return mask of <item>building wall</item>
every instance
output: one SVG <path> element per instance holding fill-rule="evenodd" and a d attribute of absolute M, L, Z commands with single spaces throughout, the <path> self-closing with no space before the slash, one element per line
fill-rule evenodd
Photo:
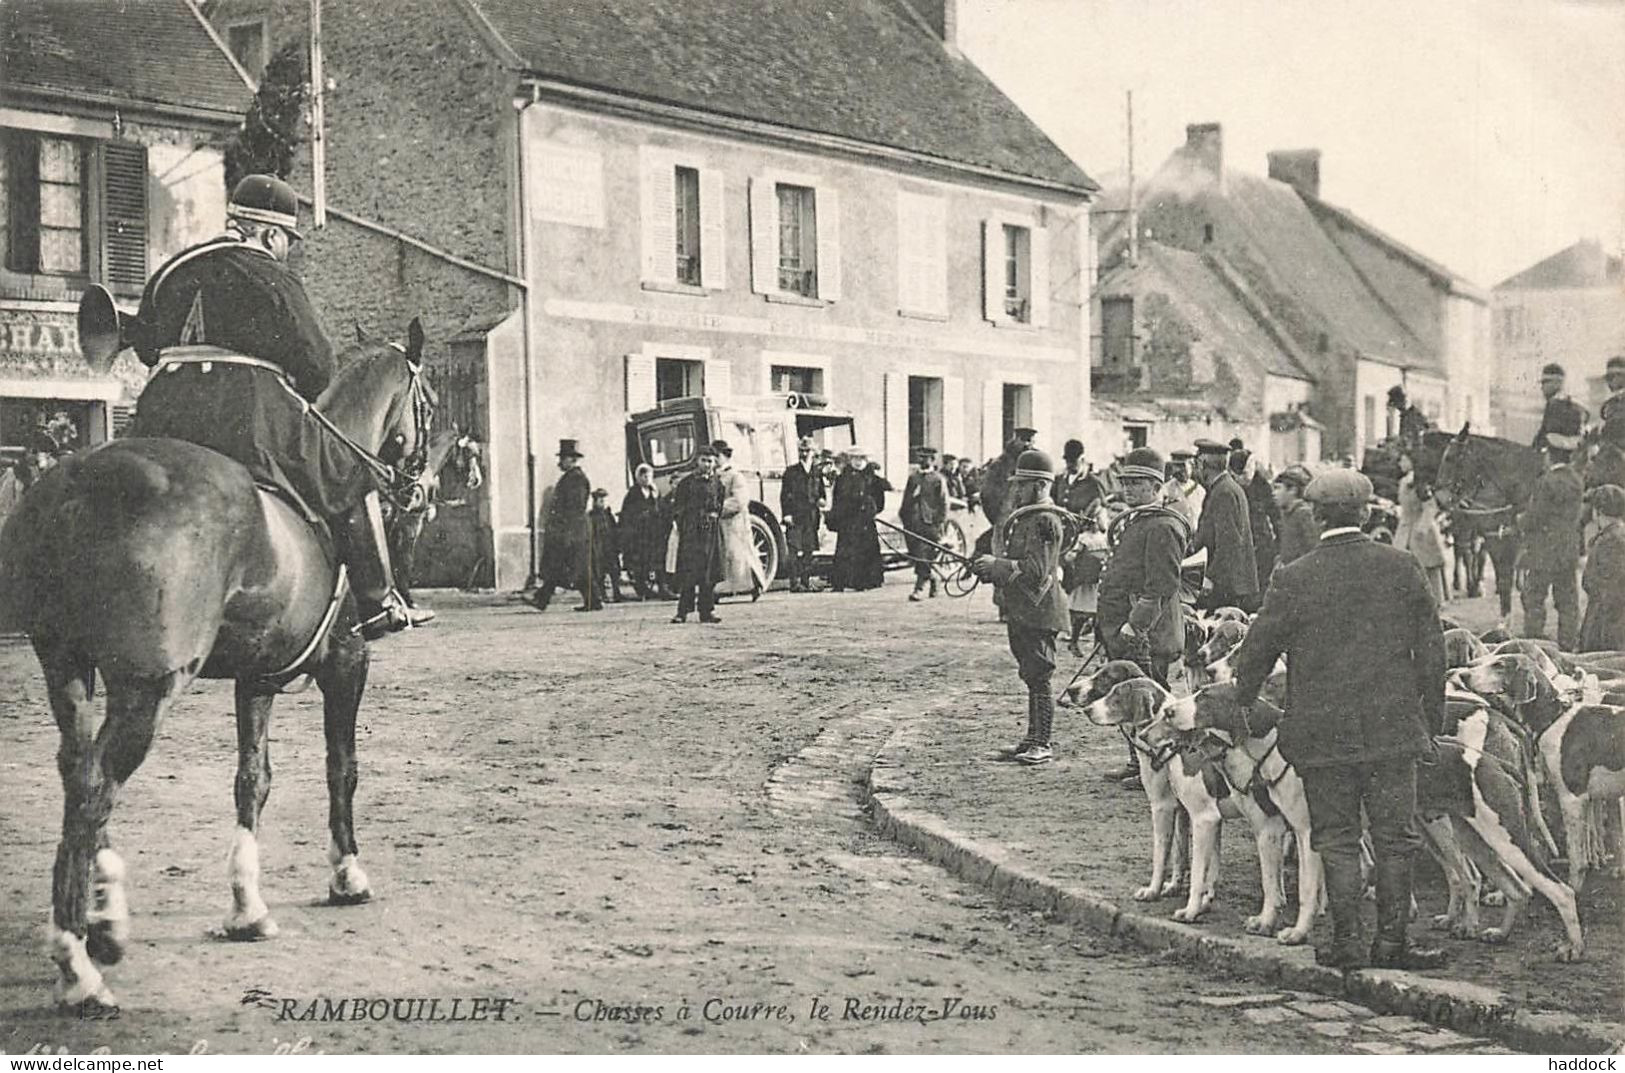
<path fill-rule="evenodd" d="M 1493 348 L 1495 369 L 1493 411 L 1502 436 L 1529 443 L 1540 424 L 1543 407 L 1538 385 L 1539 371 L 1549 361 L 1565 366 L 1569 393 L 1596 412 L 1586 397 L 1588 379 L 1602 376 L 1608 356 L 1625 353 L 1625 291 L 1617 287 L 1494 291 L 1492 296 Z"/>
<path fill-rule="evenodd" d="M 1395 386 L 1403 387 L 1409 402 L 1438 424 L 1443 422 L 1448 402 L 1448 383 L 1440 378 L 1406 374 L 1396 367 L 1369 361 L 1360 361 L 1357 366 L 1355 376 L 1355 407 L 1356 423 L 1352 454 L 1358 466 L 1364 456 L 1364 451 L 1375 446 L 1380 440 L 1397 431 L 1397 417 L 1387 406 L 1388 392 Z"/>
<path fill-rule="evenodd" d="M 898 404 L 908 375 L 939 378 L 944 388 L 942 450 L 984 458 L 999 451 L 999 407 L 1004 383 L 1030 385 L 1040 445 L 1054 451 L 1085 427 L 1088 403 L 1088 317 L 1079 260 L 1088 246 L 1086 206 L 1080 201 L 1038 197 L 1015 188 L 956 183 L 836 157 L 599 115 L 545 102 L 523 112 L 532 283 L 537 303 L 532 341 L 534 426 L 539 479 L 550 486 L 558 438 L 579 440 L 587 473 L 617 499 L 628 483 L 623 432 L 629 402 L 627 360 L 662 356 L 708 361 L 706 394 L 738 397 L 768 393 L 771 362 L 822 368 L 830 406 L 855 413 L 858 438 L 897 480 L 906 468 L 907 427 Z M 699 293 L 646 289 L 642 280 L 641 149 L 647 145 L 679 152 L 722 176 L 723 286 Z M 803 176 L 839 197 L 841 297 L 820 303 L 772 301 L 752 289 L 750 183 L 769 171 Z M 994 212 L 1024 216 L 1048 232 L 1048 327 L 996 326 L 982 318 L 982 221 Z M 947 313 L 939 318 L 899 314 L 898 194 L 904 190 L 943 198 L 946 214 Z"/>
<path fill-rule="evenodd" d="M 1451 428 L 1458 428 L 1464 423 L 1471 423 L 1474 429 L 1488 435 L 1497 435 L 1497 425 L 1492 414 L 1491 399 L 1496 373 L 1490 342 L 1490 308 L 1484 303 L 1451 293 L 1444 300 L 1446 316 L 1445 355 L 1449 384 L 1449 400 L 1442 423 Z"/>

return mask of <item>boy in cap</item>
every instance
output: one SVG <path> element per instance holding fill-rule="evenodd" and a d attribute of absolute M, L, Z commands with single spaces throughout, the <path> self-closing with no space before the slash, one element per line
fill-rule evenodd
<path fill-rule="evenodd" d="M 1166 480 L 1162 487 L 1162 499 L 1166 505 L 1185 516 L 1193 530 L 1200 515 L 1206 494 L 1202 484 L 1192 474 L 1191 470 L 1195 455 L 1191 450 L 1177 449 L 1170 452 L 1165 468 Z"/>
<path fill-rule="evenodd" d="M 929 586 L 929 596 L 934 599 L 938 594 L 938 582 L 933 570 L 939 551 L 925 540 L 941 544 L 948 512 L 948 488 L 943 476 L 936 469 L 936 450 L 924 445 L 915 450 L 916 470 L 907 480 L 900 509 L 900 519 L 905 529 L 912 535 L 906 538 L 907 552 L 913 565 L 915 585 L 909 597 L 910 602 L 919 602 L 923 591 Z"/>
<path fill-rule="evenodd" d="M 1278 552 L 1278 566 L 1284 566 L 1317 547 L 1319 535 L 1319 527 L 1315 520 L 1311 506 L 1302 496 L 1311 480 L 1311 475 L 1304 466 L 1296 464 L 1286 468 L 1276 478 L 1273 485 L 1275 498 L 1281 513 L 1281 524 Z"/>
<path fill-rule="evenodd" d="M 620 561 L 618 550 L 618 529 L 616 520 L 608 504 L 608 491 L 599 487 L 592 492 L 592 505 L 589 515 L 590 531 L 589 581 L 597 608 L 602 609 L 606 578 L 614 602 L 622 602 L 623 598 L 619 587 Z"/>
<path fill-rule="evenodd" d="M 1002 540 L 1003 555 L 979 555 L 971 566 L 977 577 L 995 584 L 1006 619 L 1008 643 L 1028 692 L 1028 721 L 1026 735 L 1014 752 L 1014 759 L 1029 766 L 1047 763 L 1054 757 L 1051 744 L 1054 704 L 1051 681 L 1055 666 L 1056 636 L 1068 627 L 1067 603 L 1059 577 L 1064 529 L 1053 511 L 1023 509 L 1049 505 L 1054 472 L 1052 459 L 1042 451 L 1028 450 L 1021 453 L 1009 481 L 1007 499 L 1008 515 Z"/>
<path fill-rule="evenodd" d="M 1588 498 L 1597 522 L 1597 530 L 1588 547 L 1583 582 L 1587 600 L 1579 647 L 1580 652 L 1625 650 L 1625 487 L 1609 484 L 1592 489 Z"/>
<path fill-rule="evenodd" d="M 1435 754 L 1432 737 L 1440 731 L 1444 714 L 1446 658 L 1439 616 L 1420 566 L 1408 552 L 1375 542 L 1361 530 L 1370 513 L 1371 481 L 1356 471 L 1334 470 L 1313 479 L 1304 490 L 1323 529 L 1316 550 L 1279 568 L 1236 656 L 1236 703 L 1247 710 L 1281 656 L 1287 660 L 1289 697 L 1278 735 L 1279 751 L 1301 776 L 1312 820 L 1312 847 L 1322 855 L 1333 926 L 1331 945 L 1317 951 L 1316 963 L 1346 970 L 1372 965 L 1413 970 L 1439 967 L 1446 960 L 1442 951 L 1412 947 L 1408 935 L 1414 853 L 1421 842 L 1415 828 L 1418 759 Z M 1360 848 L 1362 807 L 1367 818 L 1376 862 L 1377 934 L 1368 956 L 1360 935 L 1364 889 Z"/>

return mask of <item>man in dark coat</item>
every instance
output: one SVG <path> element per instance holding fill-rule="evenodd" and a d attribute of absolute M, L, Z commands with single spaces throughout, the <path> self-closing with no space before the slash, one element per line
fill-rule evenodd
<path fill-rule="evenodd" d="M 561 473 L 544 508 L 543 544 L 539 567 L 540 579 L 531 601 L 538 610 L 546 611 L 556 589 L 562 587 L 579 589 L 582 598 L 578 611 L 602 610 L 602 600 L 595 598 L 589 577 L 590 531 L 587 515 L 591 489 L 590 481 L 580 467 L 582 456 L 575 439 L 561 439 L 557 458 Z"/>
<path fill-rule="evenodd" d="M 1068 627 L 1067 601 L 1060 581 L 1060 559 L 1065 530 L 1053 511 L 1023 509 L 1050 505 L 1049 490 L 1053 481 L 1053 461 L 1042 451 L 1026 450 L 1018 457 L 1016 467 L 1011 473 L 1006 497 L 1007 519 L 1002 555 L 978 556 L 972 564 L 977 576 L 998 586 L 1006 618 L 1008 644 L 1028 693 L 1028 722 L 1026 735 L 1013 754 L 1016 760 L 1029 765 L 1047 764 L 1053 757 L 1051 743 L 1054 703 L 1051 681 L 1055 665 L 1056 635 Z"/>
<path fill-rule="evenodd" d="M 589 515 L 590 537 L 589 568 L 589 583 L 595 602 L 602 606 L 606 581 L 614 602 L 620 603 L 623 599 L 619 585 L 620 570 L 619 535 L 617 521 L 608 504 L 608 491 L 596 488 L 593 492 L 592 506 Z"/>
<path fill-rule="evenodd" d="M 636 467 L 633 485 L 624 496 L 619 524 L 619 548 L 624 566 L 640 599 L 646 600 L 665 594 L 664 575 L 665 551 L 669 535 L 670 520 L 667 516 L 667 504 L 653 483 L 653 470 L 646 462 Z"/>
<path fill-rule="evenodd" d="M 1317 546 L 1320 531 L 1311 506 L 1302 496 L 1312 478 L 1307 469 L 1299 464 L 1287 467 L 1275 480 L 1274 488 L 1281 517 L 1278 562 L 1281 567 L 1294 561 Z"/>
<path fill-rule="evenodd" d="M 1129 509 L 1112 521 L 1108 529 L 1109 556 L 1099 582 L 1096 630 L 1109 659 L 1129 659 L 1161 686 L 1169 686 L 1168 669 L 1182 651 L 1184 642 L 1183 610 L 1179 598 L 1182 562 L 1191 530 L 1186 516 L 1163 502 L 1165 460 L 1151 448 L 1136 448 L 1123 457 L 1116 473 L 1121 494 Z M 1125 766 L 1106 772 L 1106 778 L 1133 784 L 1139 777 L 1139 762 L 1130 746 Z"/>
<path fill-rule="evenodd" d="M 1598 433 L 1599 440 L 1625 450 L 1625 356 L 1609 357 L 1606 365 L 1605 382 L 1611 394 L 1602 404 L 1599 415 L 1601 423 Z"/>
<path fill-rule="evenodd" d="M 1259 588 L 1256 559 L 1246 495 L 1227 467 L 1229 448 L 1224 444 L 1205 439 L 1196 440 L 1198 476 L 1206 490 L 1191 551 L 1207 550 L 1205 574 L 1208 585 L 1197 601 L 1197 608 L 1210 609 L 1231 606 L 1250 612 L 1257 609 Z"/>
<path fill-rule="evenodd" d="M 959 467 L 957 457 L 950 454 L 944 454 L 942 459 L 941 472 L 948 489 L 948 493 L 952 498 L 962 501 L 966 501 L 966 490 L 962 472 Z"/>
<path fill-rule="evenodd" d="M 996 533 L 1008 512 L 1004 504 L 1007 484 L 1015 470 L 1021 454 L 1032 447 L 1037 432 L 1033 429 L 1022 427 L 1013 430 L 1011 439 L 1005 444 L 1002 454 L 984 467 L 979 487 L 981 508 Z"/>
<path fill-rule="evenodd" d="M 672 623 L 684 623 L 697 604 L 702 624 L 721 622 L 714 613 L 716 583 L 721 580 L 723 551 L 721 514 L 726 492 L 716 473 L 718 458 L 715 448 L 701 444 L 696 453 L 696 470 L 679 481 L 672 495 L 672 509 L 678 532 L 677 577 L 679 604 Z"/>
<path fill-rule="evenodd" d="M 981 501 L 981 476 L 977 471 L 972 460 L 968 457 L 962 457 L 957 460 L 958 475 L 963 492 L 963 496 L 968 506 L 975 508 L 979 506 Z"/>
<path fill-rule="evenodd" d="M 798 445 L 798 461 L 786 468 L 782 480 L 780 498 L 780 515 L 785 527 L 791 592 L 813 592 L 812 561 L 820 546 L 820 518 L 826 486 L 822 471 L 815 461 L 816 446 L 811 437 L 802 437 Z"/>
<path fill-rule="evenodd" d="M 1249 523 L 1253 540 L 1257 580 L 1260 592 L 1267 587 L 1269 575 L 1274 568 L 1277 557 L 1281 517 L 1271 484 L 1249 451 L 1243 448 L 1231 451 L 1228 462 L 1230 471 L 1242 488 L 1247 502 Z"/>
<path fill-rule="evenodd" d="M 1547 454 L 1552 464 L 1536 481 L 1526 509 L 1518 518 L 1525 572 L 1521 589 L 1524 614 L 1523 635 L 1532 638 L 1544 638 L 1548 590 L 1558 611 L 1558 645 L 1565 651 L 1574 651 L 1579 636 L 1580 616 L 1577 586 L 1581 545 L 1581 518 L 1584 508 L 1584 489 L 1581 475 L 1569 464 L 1570 452 L 1557 447 L 1549 432 Z"/>
<path fill-rule="evenodd" d="M 946 482 L 936 468 L 936 451 L 929 447 L 916 448 L 917 471 L 911 474 L 905 486 L 900 511 L 901 524 L 911 535 L 906 538 L 907 553 L 912 561 L 916 584 L 908 599 L 912 602 L 920 602 L 922 591 L 928 591 L 931 598 L 938 596 L 938 582 L 933 571 L 933 565 L 938 557 L 938 549 L 916 537 L 921 537 L 938 544 L 942 543 L 948 512 L 948 491 Z"/>
<path fill-rule="evenodd" d="M 834 591 L 871 589 L 881 587 L 884 571 L 876 522 L 883 500 L 876 497 L 882 487 L 868 465 L 867 453 L 855 445 L 845 453 L 843 468 L 835 479 L 828 520 L 837 537 L 831 581 Z"/>
<path fill-rule="evenodd" d="M 298 240 L 296 195 L 287 184 L 271 176 L 251 175 L 238 182 L 227 207 L 227 232 L 219 238 L 186 249 L 165 263 L 149 280 L 142 297 L 133 343 L 140 360 L 157 369 L 140 396 L 130 436 L 174 438 L 215 450 L 245 466 L 256 481 L 291 490 L 331 524 L 358 600 L 364 635 L 371 637 L 426 621 L 428 616 L 414 616 L 395 587 L 375 477 L 353 451 L 307 412 L 337 371 L 333 351 L 300 280 L 286 264 L 292 243 Z"/>
<path fill-rule="evenodd" d="M 1398 385 L 1394 385 L 1388 392 L 1388 407 L 1395 410 L 1399 417 L 1399 435 L 1401 440 L 1414 451 L 1420 444 L 1422 435 L 1433 425 L 1418 407 L 1409 402 L 1404 389 Z"/>
<path fill-rule="evenodd" d="M 1064 470 L 1054 478 L 1051 494 L 1056 505 L 1081 518 L 1088 517 L 1104 497 L 1104 490 L 1099 479 L 1084 463 L 1085 449 L 1080 440 L 1067 440 L 1063 450 Z"/>
<path fill-rule="evenodd" d="M 1551 446 L 1571 452 L 1579 448 L 1582 434 L 1589 417 L 1588 411 L 1573 400 L 1565 391 L 1566 372 L 1562 364 L 1550 363 L 1542 368 L 1539 383 L 1542 394 L 1545 399 L 1542 422 L 1533 440 L 1533 447 L 1543 450 Z"/>
<path fill-rule="evenodd" d="M 1593 490 L 1589 497 L 1598 528 L 1588 547 L 1583 582 L 1587 600 L 1579 647 L 1582 652 L 1625 650 L 1625 489 L 1617 485 L 1604 485 Z"/>
<path fill-rule="evenodd" d="M 1361 812 L 1364 807 L 1376 861 L 1377 935 L 1368 963 L 1384 967 L 1420 969 L 1442 965 L 1444 952 L 1411 947 L 1408 936 L 1413 857 L 1421 841 L 1414 825 L 1418 759 L 1430 755 L 1444 716 L 1446 657 L 1438 613 L 1420 566 L 1408 552 L 1375 542 L 1362 531 L 1373 492 L 1369 479 L 1356 471 L 1336 470 L 1313 479 L 1305 493 L 1323 527 L 1317 549 L 1279 568 L 1235 658 L 1237 702 L 1249 709 L 1280 656 L 1287 661 L 1289 699 L 1279 731 L 1279 751 L 1302 778 L 1312 823 L 1312 845 L 1322 856 L 1333 923 L 1332 944 L 1316 953 L 1319 964 L 1351 970 L 1368 964 L 1359 931 L 1364 886 L 1360 863 Z"/>

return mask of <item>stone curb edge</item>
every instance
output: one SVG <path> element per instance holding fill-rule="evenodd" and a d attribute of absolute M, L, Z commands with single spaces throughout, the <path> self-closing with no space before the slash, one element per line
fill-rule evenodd
<path fill-rule="evenodd" d="M 1006 898 L 1158 952 L 1165 951 L 1234 976 L 1361 1003 L 1381 1013 L 1402 1014 L 1463 1033 L 1489 1037 L 1516 1048 L 1540 1054 L 1625 1054 L 1625 1026 L 1586 1020 L 1561 1012 L 1520 1008 L 1500 991 L 1459 981 L 1439 980 L 1397 970 L 1368 970 L 1348 975 L 1315 965 L 1309 947 L 1281 947 L 1268 940 L 1214 935 L 1198 927 L 1125 909 L 1089 889 L 1067 885 L 1009 862 L 1002 848 L 965 837 L 933 813 L 914 806 L 898 776 L 902 768 L 893 757 L 902 728 L 884 744 L 869 770 L 864 791 L 878 832 L 955 875 L 985 887 Z"/>

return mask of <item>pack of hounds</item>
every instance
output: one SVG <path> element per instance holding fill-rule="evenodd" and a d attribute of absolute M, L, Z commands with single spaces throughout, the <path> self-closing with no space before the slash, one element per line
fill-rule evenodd
<path fill-rule="evenodd" d="M 1434 740 L 1437 756 L 1419 770 L 1417 824 L 1449 887 L 1448 906 L 1432 922 L 1458 938 L 1505 944 L 1534 891 L 1554 905 L 1566 934 L 1555 950 L 1558 961 L 1582 958 L 1584 943 L 1576 896 L 1588 871 L 1607 865 L 1606 829 L 1615 828 L 1613 869 L 1625 867 L 1625 651 L 1570 655 L 1548 641 L 1509 638 L 1499 629 L 1480 636 L 1443 619 L 1450 668 L 1444 725 Z M 1245 920 L 1245 930 L 1289 944 L 1304 944 L 1325 901 L 1321 860 L 1312 848 L 1309 811 L 1301 779 L 1277 748 L 1277 729 L 1286 695 L 1285 665 L 1278 665 L 1250 711 L 1236 703 L 1232 659 L 1248 628 L 1249 616 L 1236 608 L 1188 619 L 1183 670 L 1193 691 L 1179 696 L 1153 682 L 1135 663 L 1116 659 L 1068 688 L 1058 703 L 1083 710 L 1091 723 L 1118 727 L 1137 755 L 1152 822 L 1151 877 L 1133 896 L 1144 902 L 1188 893 L 1173 919 L 1193 923 L 1209 912 L 1216 894 L 1222 821 L 1243 816 L 1254 833 L 1260 866 L 1263 907 Z M 1285 862 L 1295 843 L 1297 862 L 1297 918 L 1286 923 Z M 1541 802 L 1554 796 L 1562 819 L 1562 849 L 1546 821 Z M 1481 892 L 1484 904 L 1503 907 L 1498 926 L 1480 923 Z M 1567 859 L 1567 883 L 1552 868 L 1561 856 Z"/>

